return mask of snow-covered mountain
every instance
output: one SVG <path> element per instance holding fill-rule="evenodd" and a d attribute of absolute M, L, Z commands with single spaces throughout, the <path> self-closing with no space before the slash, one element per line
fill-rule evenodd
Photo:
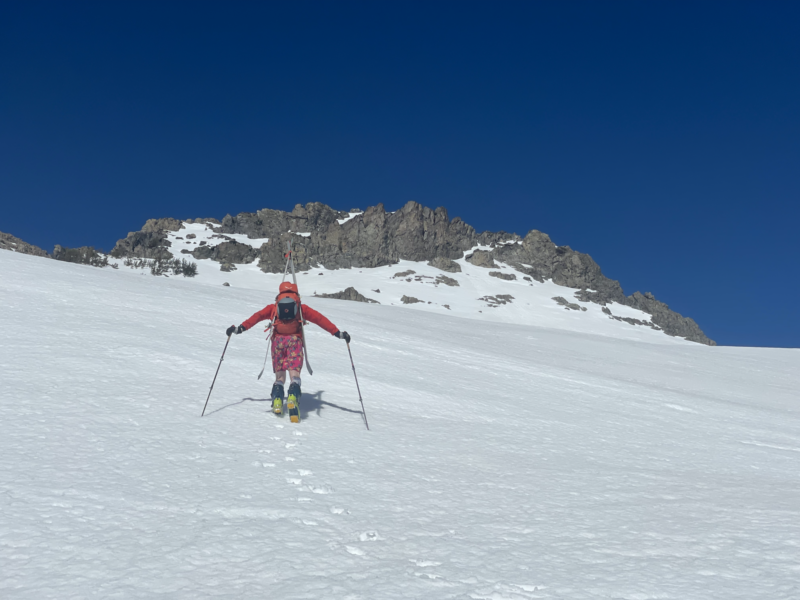
<path fill-rule="evenodd" d="M 231 338 L 204 418 L 199 417 L 226 340 L 224 330 L 271 302 L 282 274 L 263 272 L 255 261 L 225 273 L 211 258 L 198 259 L 196 277 L 153 277 L 128 257 L 111 258 L 104 269 L 0 251 L 0 598 L 219 598 L 719 599 L 797 599 L 800 556 L 800 400 L 800 350 L 708 347 L 608 317 L 647 320 L 630 305 L 581 301 L 551 281 L 528 281 L 506 262 L 487 269 L 459 257 L 460 272 L 448 272 L 418 260 L 371 268 L 334 269 L 311 266 L 297 277 L 306 302 L 354 336 L 351 345 L 371 430 L 366 432 L 345 344 L 317 328 L 307 329 L 313 376 L 303 375 L 302 422 L 295 426 L 268 413 L 269 378 L 257 380 L 266 347 L 259 327 Z M 203 223 L 186 223 L 166 235 L 174 256 L 225 240 Z M 380 304 L 312 297 L 352 287 Z M 259 244 L 244 234 L 224 234 L 243 244 Z M 490 271 L 517 276 L 513 281 L 489 275 Z M 402 296 L 424 300 L 404 306 Z M 567 309 L 550 298 L 563 296 Z"/>
<path fill-rule="evenodd" d="M 150 219 L 141 230 L 119 240 L 111 254 L 114 258 L 172 260 L 190 255 L 196 260 L 216 261 L 218 270 L 230 272 L 245 264 L 267 273 L 283 273 L 287 243 L 293 239 L 296 264 L 300 271 L 320 270 L 333 276 L 328 282 L 354 282 L 353 273 L 340 271 L 358 269 L 360 286 L 373 281 L 385 281 L 386 267 L 405 266 L 401 272 L 414 271 L 412 280 L 421 283 L 425 280 L 461 287 L 463 279 L 445 274 L 463 272 L 464 260 L 477 268 L 469 276 L 495 277 L 487 295 L 472 298 L 470 289 L 452 290 L 441 303 L 431 298 L 417 298 L 426 304 L 454 306 L 466 302 L 469 312 L 485 296 L 492 298 L 485 306 L 494 307 L 509 304 L 520 285 L 537 288 L 537 284 L 553 283 L 559 286 L 554 295 L 547 296 L 546 305 L 555 300 L 566 310 L 583 310 L 576 300 L 605 308 L 606 318 L 633 326 L 651 327 L 666 334 L 709 345 L 715 345 L 692 320 L 673 311 L 649 293 L 626 296 L 619 283 L 606 277 L 591 256 L 554 244 L 546 234 L 533 229 L 524 237 L 504 232 L 478 232 L 459 218 L 450 219 L 445 208 L 430 209 L 411 201 L 398 211 L 387 213 L 381 203 L 367 210 L 338 211 L 321 203 L 298 204 L 291 213 L 268 209 L 217 219 Z M 57 246 L 53 256 L 66 261 L 103 263 L 93 248 L 65 249 Z M 369 294 L 355 288 L 360 293 L 335 291 L 341 297 L 364 299 Z M 535 308 L 523 320 L 535 318 Z M 542 287 L 539 292 L 550 293 Z"/>
<path fill-rule="evenodd" d="M 645 339 L 664 336 L 649 314 L 623 304 L 609 302 L 604 305 L 576 299 L 575 293 L 581 291 L 554 284 L 551 280 L 539 282 L 521 274 L 502 262 L 491 268 L 473 265 L 465 257 L 451 262 L 456 267 L 450 271 L 444 271 L 425 262 L 401 260 L 382 267 L 333 269 L 303 265 L 304 270 L 297 273 L 298 285 L 307 302 L 314 303 L 313 296 L 336 295 L 351 287 L 367 299 L 383 305 L 405 306 L 442 315 L 447 314 L 480 320 L 522 324 L 548 324 L 569 330 L 611 334 L 631 339 Z M 263 291 L 265 303 L 274 297 L 286 266 L 285 262 L 272 273 L 265 273 L 256 259 L 242 265 L 209 258 L 197 259 L 197 274 L 193 281 Z M 221 244 L 240 244 L 259 252 L 270 240 L 263 238 L 249 238 L 243 234 L 220 234 L 213 223 L 183 223 L 178 230 L 165 232 L 167 246 L 173 256 L 206 256 Z M 125 267 L 125 259 L 111 258 L 112 263 Z M 465 252 L 466 256 L 487 246 L 477 246 Z M 296 235 L 295 240 L 302 243 L 304 235 Z"/>
<path fill-rule="evenodd" d="M 351 287 L 325 292 L 340 298 L 365 301 L 369 294 L 352 286 L 386 281 L 387 268 L 402 266 L 402 270 L 392 272 L 392 280 L 458 287 L 446 294 L 429 294 L 429 299 L 403 294 L 390 301 L 458 308 L 463 315 L 475 313 L 475 307 L 499 308 L 519 300 L 512 295 L 523 286 L 537 288 L 537 293 L 525 300 L 525 310 L 499 310 L 505 320 L 522 318 L 524 323 L 538 318 L 538 312 L 555 301 L 565 310 L 586 311 L 576 300 L 603 310 L 606 319 L 636 327 L 646 327 L 699 343 L 715 345 L 691 318 L 681 316 L 649 293 L 626 296 L 618 282 L 605 277 L 591 256 L 554 244 L 546 234 L 533 229 L 523 238 L 516 234 L 477 231 L 457 217 L 451 220 L 443 207 L 432 210 L 410 201 L 400 210 L 387 214 L 382 204 L 370 208 L 339 211 L 320 203 L 297 204 L 291 213 L 269 209 L 217 219 L 150 219 L 142 229 L 118 241 L 109 257 L 126 260 L 125 266 L 146 267 L 144 260 L 159 262 L 153 271 L 161 275 L 168 269 L 183 273 L 189 257 L 212 266 L 201 270 L 205 274 L 214 269 L 229 273 L 247 264 L 247 273 L 283 273 L 287 244 L 292 241 L 297 269 L 306 274 L 316 270 L 330 275 L 323 287 L 345 283 Z M 52 257 L 59 260 L 103 267 L 109 265 L 109 258 L 91 247 L 65 248 L 56 244 Z M 465 275 L 489 281 L 488 293 L 474 298 L 471 286 L 461 286 L 465 279 L 447 273 L 463 273 L 465 263 L 478 267 Z M 46 252 L 7 234 L 0 234 L 0 248 L 44 256 Z M 267 280 L 230 276 L 260 289 Z M 393 285 L 395 292 L 409 286 Z M 580 328 L 581 320 L 573 324 Z"/>

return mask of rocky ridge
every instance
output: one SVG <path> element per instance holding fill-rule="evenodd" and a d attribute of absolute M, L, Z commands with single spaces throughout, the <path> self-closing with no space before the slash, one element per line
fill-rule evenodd
<path fill-rule="evenodd" d="M 0 232 L 0 249 L 4 250 L 8 250 L 20 253 L 43 257 L 49 257 L 49 254 L 44 250 L 34 245 L 27 243 L 11 234 Z"/>
<path fill-rule="evenodd" d="M 52 256 L 56 260 L 81 264 L 86 264 L 97 267 L 103 267 L 108 265 L 108 257 L 100 253 L 94 248 L 89 246 L 76 248 L 66 248 L 56 244 Z"/>
<path fill-rule="evenodd" d="M 226 216 L 220 221 L 212 218 L 189 219 L 184 222 L 209 224 L 224 242 L 213 246 L 199 246 L 190 252 L 197 259 L 209 258 L 220 263 L 224 270 L 234 270 L 236 264 L 248 264 L 255 261 L 263 272 L 282 273 L 287 240 L 292 240 L 296 267 L 301 272 L 317 266 L 328 269 L 379 267 L 394 264 L 400 260 L 421 261 L 447 272 L 459 272 L 461 267 L 453 260 L 464 258 L 473 265 L 493 270 L 490 275 L 507 280 L 515 280 L 516 274 L 497 270 L 509 267 L 522 275 L 522 280 L 543 282 L 549 279 L 556 284 L 577 290 L 575 296 L 579 301 L 596 303 L 602 306 L 614 302 L 635 308 L 650 314 L 652 323 L 668 334 L 704 344 L 715 345 L 692 319 L 676 313 L 649 293 L 625 295 L 618 281 L 607 278 L 589 255 L 553 243 L 547 234 L 533 229 L 524 236 L 503 232 L 479 232 L 457 217 L 451 220 L 445 208 L 431 209 L 411 201 L 396 212 L 386 212 L 382 204 L 362 210 L 338 211 L 322 203 L 314 202 L 295 206 L 291 212 L 268 209 Z M 116 258 L 143 258 L 161 260 L 173 258 L 167 233 L 180 231 L 183 222 L 172 218 L 149 219 L 139 232 L 131 232 L 117 243 L 110 254 Z M 239 234 L 251 239 L 267 239 L 258 249 L 228 237 Z"/>
<path fill-rule="evenodd" d="M 256 260 L 263 272 L 278 273 L 283 272 L 286 243 L 292 239 L 297 269 L 302 272 L 314 266 L 329 269 L 379 267 L 394 264 L 400 260 L 423 261 L 452 273 L 460 269 L 454 259 L 464 258 L 474 265 L 497 270 L 499 261 L 522 274 L 524 279 L 542 282 L 548 279 L 559 285 L 579 290 L 576 296 L 579 300 L 605 305 L 612 301 L 650 313 L 652 322 L 668 334 L 704 344 L 715 345 L 691 318 L 684 317 L 657 300 L 649 293 L 626 296 L 618 281 L 607 278 L 589 255 L 553 243 L 547 234 L 532 229 L 525 237 L 505 232 L 479 232 L 457 217 L 451 220 L 445 208 L 431 209 L 411 201 L 397 211 L 387 213 L 381 204 L 361 210 L 338 211 L 322 203 L 315 202 L 297 206 L 290 212 L 268 209 L 225 216 L 220 222 L 213 219 L 197 219 L 192 222 L 211 223 L 218 234 L 242 234 L 251 239 L 269 239 L 256 250 L 232 240 L 205 250 L 199 248 L 191 253 L 197 258 L 209 258 L 228 265 Z M 125 239 L 119 241 L 111 253 L 114 257 L 131 256 L 154 258 L 170 256 L 167 232 L 180 230 L 180 221 L 173 219 L 152 219 L 138 232 L 129 233 Z M 504 279 L 512 280 L 513 274 L 496 272 Z"/>

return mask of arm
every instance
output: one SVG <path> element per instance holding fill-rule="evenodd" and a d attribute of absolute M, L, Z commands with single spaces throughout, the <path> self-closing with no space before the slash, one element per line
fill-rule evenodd
<path fill-rule="evenodd" d="M 261 321 L 274 318 L 276 309 L 274 304 L 270 304 L 260 311 L 257 312 L 242 323 L 244 330 L 248 330 Z"/>
<path fill-rule="evenodd" d="M 340 330 L 330 321 L 320 313 L 311 308 L 307 305 L 303 304 L 302 309 L 303 318 L 308 321 L 313 323 L 319 326 L 332 335 L 334 335 Z"/>

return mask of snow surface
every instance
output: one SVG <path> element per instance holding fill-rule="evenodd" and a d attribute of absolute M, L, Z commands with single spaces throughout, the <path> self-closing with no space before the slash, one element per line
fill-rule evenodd
<path fill-rule="evenodd" d="M 511 304 L 464 318 L 445 311 L 305 298 L 348 332 L 371 430 L 365 431 L 345 344 L 317 328 L 308 328 L 308 345 L 315 376 L 303 375 L 302 424 L 294 425 L 268 413 L 269 379 L 256 380 L 266 345 L 258 328 L 231 339 L 204 418 L 199 417 L 225 342 L 224 329 L 259 309 L 274 296 L 274 276 L 262 276 L 260 288 L 211 285 L 209 280 L 156 277 L 127 269 L 100 269 L 0 251 L 0 598 L 99 598 L 600 599 L 800 599 L 800 350 L 705 347 L 632 326 L 607 328 L 584 312 L 540 309 L 525 323 L 496 316 Z M 457 276 L 472 297 L 482 289 L 467 270 Z M 536 292 L 537 286 L 518 285 L 521 299 Z M 432 296 L 445 287 L 415 283 Z M 382 280 L 380 300 L 391 294 L 389 280 Z M 583 332 L 564 316 L 585 318 Z"/>
<path fill-rule="evenodd" d="M 357 211 L 359 212 L 349 212 L 347 217 L 340 219 L 336 220 L 340 226 L 356 217 L 365 214 L 361 211 Z"/>
<path fill-rule="evenodd" d="M 212 230 L 212 225 L 203 223 L 183 223 L 182 229 L 176 232 L 168 232 L 168 239 L 171 243 L 169 250 L 176 257 L 195 261 L 194 257 L 182 255 L 181 250 L 185 249 L 191 251 L 200 246 L 202 241 L 212 247 L 231 239 L 258 249 L 267 242 L 269 238 L 260 238 L 256 239 L 250 238 L 243 234 L 217 234 Z M 186 238 L 190 234 L 197 236 L 192 239 Z"/>

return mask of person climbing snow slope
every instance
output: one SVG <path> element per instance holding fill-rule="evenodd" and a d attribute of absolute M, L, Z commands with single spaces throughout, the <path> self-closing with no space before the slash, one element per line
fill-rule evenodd
<path fill-rule="evenodd" d="M 271 392 L 273 412 L 279 415 L 283 413 L 284 393 L 284 386 L 288 372 L 291 381 L 286 399 L 287 409 L 293 422 L 299 422 L 299 401 L 301 393 L 301 380 L 300 373 L 304 364 L 302 319 L 314 323 L 338 338 L 350 342 L 349 333 L 340 330 L 327 318 L 304 303 L 301 310 L 301 302 L 297 286 L 289 282 L 280 283 L 279 292 L 274 303 L 257 312 L 239 325 L 229 327 L 226 332 L 229 337 L 233 333 L 239 334 L 250 329 L 260 321 L 270 320 L 273 329 L 271 342 L 272 364 L 276 379 Z"/>

